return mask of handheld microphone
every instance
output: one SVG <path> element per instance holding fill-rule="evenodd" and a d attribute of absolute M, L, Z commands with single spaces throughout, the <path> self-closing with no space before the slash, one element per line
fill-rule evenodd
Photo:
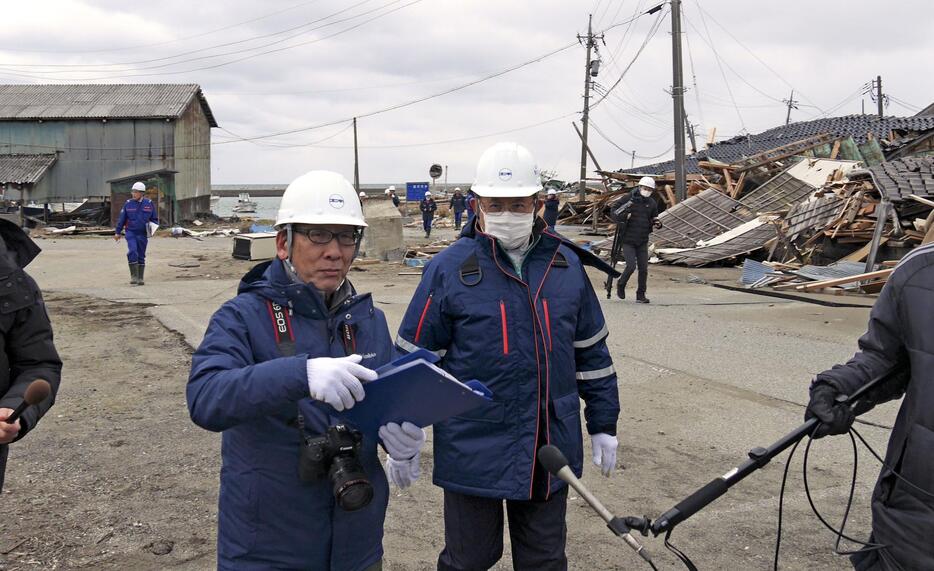
<path fill-rule="evenodd" d="M 608 528 L 621 538 L 646 561 L 652 564 L 652 559 L 649 553 L 629 532 L 629 528 L 622 518 L 615 517 L 612 513 L 603 506 L 574 474 L 568 465 L 568 461 L 560 450 L 552 445 L 547 445 L 540 448 L 538 454 L 539 462 L 548 472 L 569 484 L 597 513 L 607 524 Z"/>
<path fill-rule="evenodd" d="M 51 393 L 51 387 L 47 381 L 40 379 L 36 379 L 27 388 L 24 394 L 23 401 L 4 422 L 11 424 L 15 423 L 26 409 L 30 406 L 37 405 L 46 399 Z"/>

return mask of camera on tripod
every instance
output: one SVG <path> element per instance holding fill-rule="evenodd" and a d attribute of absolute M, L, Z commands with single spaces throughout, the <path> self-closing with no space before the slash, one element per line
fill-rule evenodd
<path fill-rule="evenodd" d="M 369 504 L 374 494 L 372 485 L 368 479 L 359 459 L 363 438 L 361 433 L 343 424 L 338 424 L 328 428 L 324 435 L 316 437 L 303 436 L 304 443 L 301 448 L 299 468 L 299 475 L 302 480 L 308 482 L 320 481 L 327 477 L 331 484 L 335 498 L 339 506 L 346 511 L 357 511 Z"/>

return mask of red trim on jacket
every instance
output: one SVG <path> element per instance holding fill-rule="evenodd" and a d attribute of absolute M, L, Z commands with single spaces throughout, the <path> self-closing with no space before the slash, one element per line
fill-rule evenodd
<path fill-rule="evenodd" d="M 428 296 L 427 300 L 420 317 L 416 332 L 414 339 L 414 343 L 419 343 L 420 336 L 425 319 L 426 319 L 427 313 L 432 301 L 433 293 Z"/>

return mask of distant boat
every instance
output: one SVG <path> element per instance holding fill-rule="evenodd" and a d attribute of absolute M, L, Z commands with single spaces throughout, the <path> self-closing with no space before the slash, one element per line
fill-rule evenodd
<path fill-rule="evenodd" d="M 218 195 L 211 195 L 210 198 L 210 203 L 212 208 L 216 206 L 222 197 Z"/>
<path fill-rule="evenodd" d="M 236 213 L 256 213 L 257 203 L 251 199 L 249 193 L 240 193 L 239 195 L 237 204 L 231 210 Z"/>

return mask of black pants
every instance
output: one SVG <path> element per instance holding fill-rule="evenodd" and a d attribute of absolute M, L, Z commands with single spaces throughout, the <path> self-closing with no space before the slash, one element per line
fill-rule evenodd
<path fill-rule="evenodd" d="M 647 289 L 648 259 L 648 244 L 647 242 L 640 245 L 622 244 L 625 261 L 625 269 L 619 281 L 619 288 L 625 289 L 629 279 L 634 271 L 638 268 L 638 277 L 637 298 L 644 297 Z"/>
<path fill-rule="evenodd" d="M 438 560 L 438 571 L 485 571 L 497 563 L 503 555 L 503 500 L 478 497 L 446 491 L 444 495 L 445 546 Z M 513 569 L 517 571 L 567 571 L 567 560 L 565 549 L 567 532 L 566 523 L 567 488 L 563 488 L 545 501 L 505 501 L 511 541 Z"/>

